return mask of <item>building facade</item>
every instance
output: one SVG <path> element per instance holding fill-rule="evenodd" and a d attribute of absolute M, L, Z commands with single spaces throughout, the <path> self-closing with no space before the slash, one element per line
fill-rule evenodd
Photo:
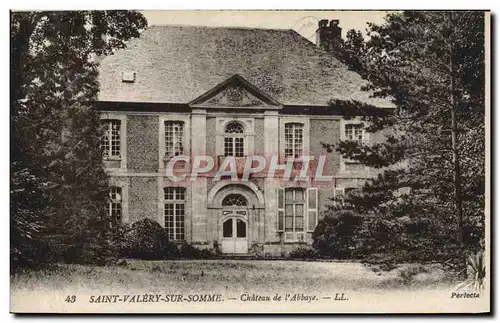
<path fill-rule="evenodd" d="M 321 21 L 318 28 L 318 45 L 313 44 L 292 30 L 282 30 L 181 26 L 153 26 L 144 31 L 139 38 L 130 42 L 126 48 L 102 60 L 100 70 L 100 90 L 98 106 L 106 130 L 102 142 L 105 166 L 110 176 L 110 190 L 109 214 L 128 224 L 146 217 L 155 220 L 166 228 L 172 241 L 186 242 L 200 248 L 216 249 L 227 254 L 281 255 L 312 242 L 311 235 L 331 198 L 360 186 L 375 173 L 361 164 L 343 159 L 337 151 L 326 148 L 325 144 L 336 144 L 339 140 L 370 141 L 383 140 L 383 134 L 367 134 L 360 119 L 345 119 L 341 107 L 330 104 L 330 100 L 354 100 L 382 108 L 392 107 L 390 102 L 374 98 L 360 89 L 363 84 L 361 77 L 347 68 L 323 47 L 341 36 L 338 21 Z M 244 176 L 244 167 L 251 156 L 262 156 L 268 163 L 263 171 Z M 299 174 L 298 169 L 317 170 L 321 155 L 321 174 L 328 179 L 321 182 Z M 273 159 L 279 165 L 290 164 L 295 173 L 289 178 L 279 167 L 271 177 L 267 169 Z M 212 170 L 195 174 L 192 167 L 201 156 L 209 156 L 214 165 L 198 165 Z M 236 176 L 216 172 L 235 166 Z M 168 175 L 170 171 L 185 176 L 179 181 Z M 314 156 L 306 168 L 303 156 Z M 177 160 L 180 156 L 187 156 L 187 160 Z"/>

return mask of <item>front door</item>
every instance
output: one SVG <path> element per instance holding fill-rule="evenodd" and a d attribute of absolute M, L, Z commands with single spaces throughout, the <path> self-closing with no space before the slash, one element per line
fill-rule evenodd
<path fill-rule="evenodd" d="M 223 215 L 222 228 L 223 236 L 221 249 L 222 253 L 240 254 L 244 254 L 248 252 L 248 227 L 246 219 L 247 217 L 247 210 L 224 210 Z"/>

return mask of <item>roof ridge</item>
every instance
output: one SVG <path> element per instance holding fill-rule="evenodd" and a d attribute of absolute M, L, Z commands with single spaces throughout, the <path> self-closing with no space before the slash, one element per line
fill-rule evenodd
<path fill-rule="evenodd" d="M 296 31 L 292 28 L 267 28 L 261 27 L 239 26 L 210 26 L 200 25 L 178 24 L 152 24 L 147 27 L 148 29 L 151 28 L 172 27 L 184 27 L 201 28 L 222 29 L 233 29 L 254 30 L 262 30 L 283 31 Z"/>

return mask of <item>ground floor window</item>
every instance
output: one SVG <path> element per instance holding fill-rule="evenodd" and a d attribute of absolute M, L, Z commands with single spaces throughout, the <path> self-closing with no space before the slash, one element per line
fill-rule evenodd
<path fill-rule="evenodd" d="M 176 187 L 168 187 L 164 189 L 164 225 L 167 231 L 169 239 L 174 241 L 185 240 L 185 189 Z"/>
<path fill-rule="evenodd" d="M 317 202 L 317 188 L 279 188 L 278 191 L 278 231 L 296 233 L 313 232 L 317 224 L 317 212 L 318 207 Z M 298 235 L 287 235 L 297 240 Z"/>
<path fill-rule="evenodd" d="M 122 220 L 122 191 L 121 187 L 110 187 L 109 193 L 109 197 L 107 205 L 107 211 L 108 215 L 112 218 L 112 220 L 118 222 L 116 223 L 120 223 Z"/>

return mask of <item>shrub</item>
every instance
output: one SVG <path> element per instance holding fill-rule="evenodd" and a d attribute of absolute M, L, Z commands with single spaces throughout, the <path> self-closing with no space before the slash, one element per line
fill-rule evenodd
<path fill-rule="evenodd" d="M 187 243 L 184 243 L 180 246 L 179 251 L 179 255 L 181 258 L 190 259 L 212 259 L 217 257 L 217 255 L 213 252 L 207 249 L 199 249 Z"/>
<path fill-rule="evenodd" d="M 30 240 L 26 239 L 14 246 L 11 244 L 10 254 L 11 258 L 10 268 L 11 272 L 14 272 L 20 268 L 32 268 L 41 267 L 45 265 L 49 260 L 52 252 L 48 243 L 44 240 Z M 19 237 L 17 242 L 22 240 Z"/>
<path fill-rule="evenodd" d="M 177 248 L 175 244 L 169 242 L 167 233 L 158 222 L 147 218 L 145 218 L 133 223 L 130 229 L 125 235 L 126 239 L 126 254 L 128 257 L 146 260 L 156 260 L 174 258 L 177 254 Z"/>
<path fill-rule="evenodd" d="M 263 245 L 256 242 L 254 242 L 251 246 L 249 250 L 249 254 L 250 254 L 257 257 L 262 257 L 262 256 L 264 253 L 264 247 Z"/>
<path fill-rule="evenodd" d="M 315 250 L 308 248 L 300 247 L 296 249 L 289 253 L 288 257 L 292 259 L 312 259 L 317 258 L 318 255 L 317 254 L 315 251 Z"/>
<path fill-rule="evenodd" d="M 313 246 L 319 255 L 324 256 L 342 259 L 349 258 L 356 256 L 356 252 L 360 247 L 357 239 L 358 233 L 361 229 L 362 220 L 361 216 L 357 215 L 352 212 L 346 211 L 342 211 L 334 216 L 327 216 L 321 220 L 319 222 L 312 236 L 313 240 Z"/>
<path fill-rule="evenodd" d="M 92 264 L 96 265 L 101 266 L 107 265 L 113 263 L 116 259 L 111 250 L 108 246 L 97 243 L 90 242 L 92 243 L 88 243 L 77 245 L 72 245 L 67 247 L 64 252 L 63 257 L 64 262 L 68 263 L 87 264 Z"/>
<path fill-rule="evenodd" d="M 122 223 L 113 226 L 112 228 L 111 243 L 111 247 L 113 251 L 117 258 L 125 258 L 129 256 L 129 252 L 128 249 L 130 244 L 127 240 L 129 237 L 129 233 L 131 229 L 130 225 Z"/>
<path fill-rule="evenodd" d="M 467 257 L 467 279 L 455 287 L 458 289 L 462 289 L 472 291 L 481 291 L 484 287 L 484 279 L 486 275 L 486 268 L 484 256 L 484 251 L 480 251 L 475 254 L 469 254 Z"/>

